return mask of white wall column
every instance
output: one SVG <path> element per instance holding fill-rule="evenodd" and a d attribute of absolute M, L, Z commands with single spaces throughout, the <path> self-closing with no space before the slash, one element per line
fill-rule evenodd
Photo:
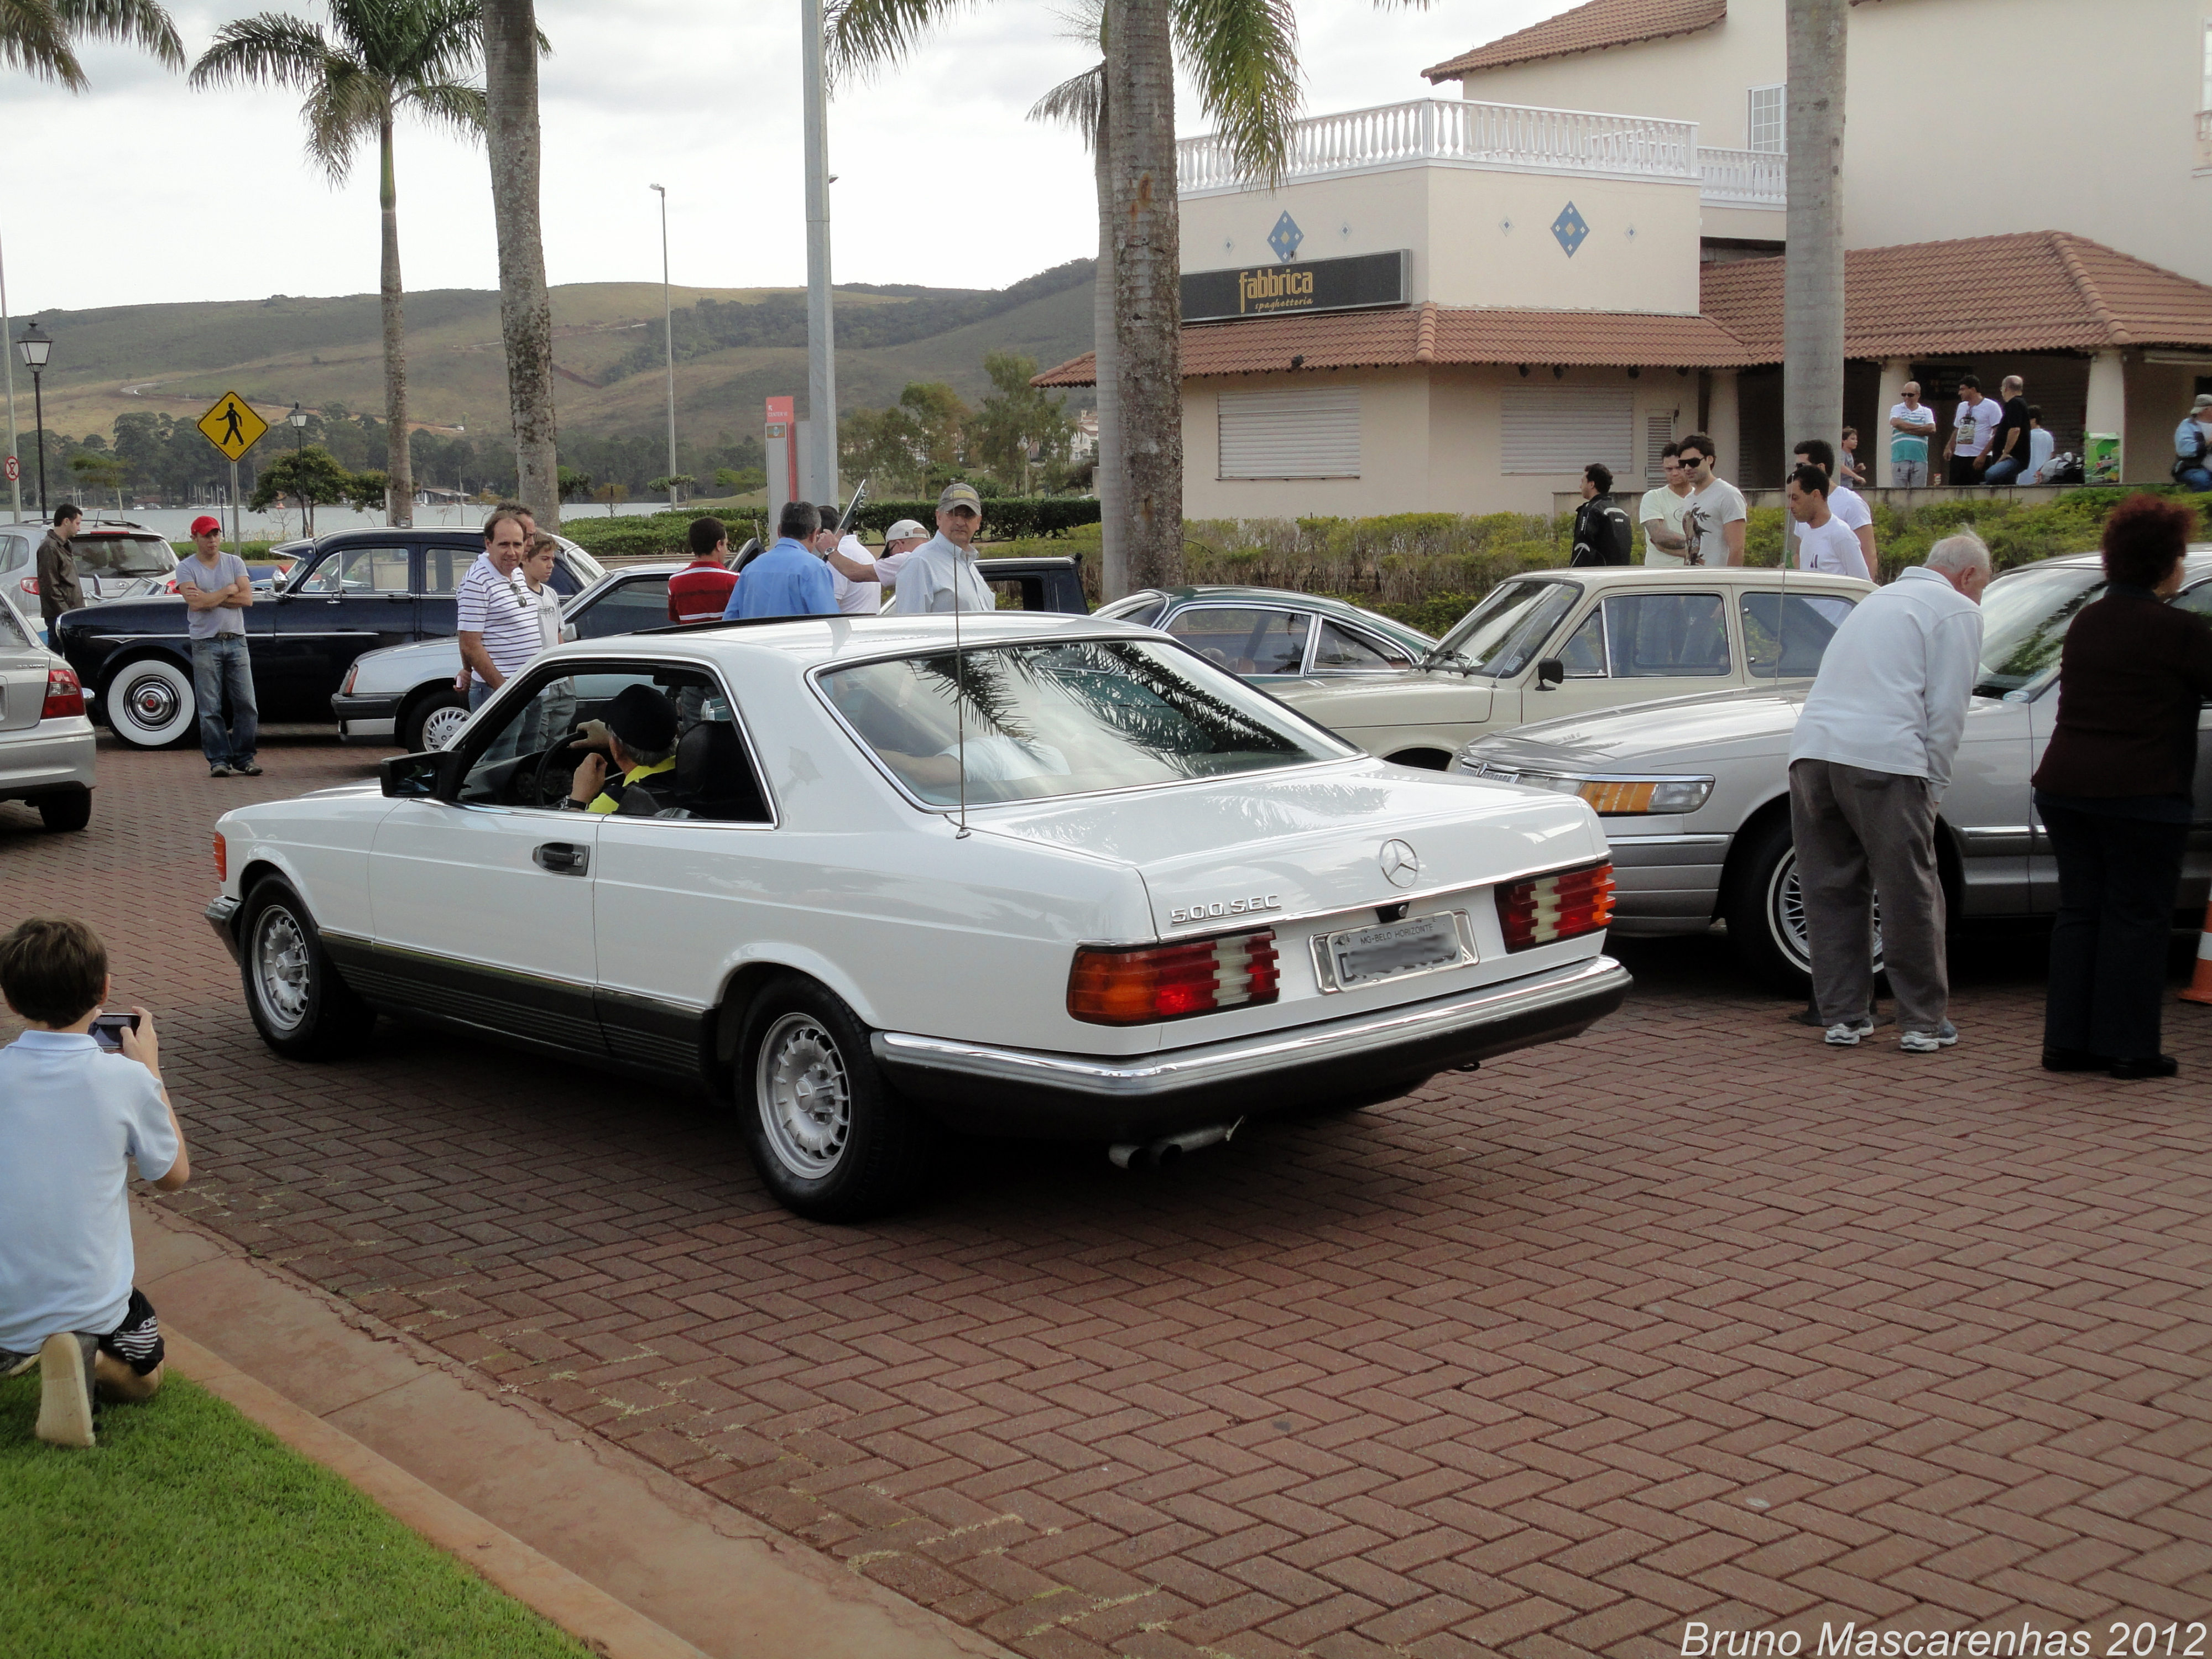
<path fill-rule="evenodd" d="M 1718 477 L 1733 482 L 1738 476 L 1741 454 L 1737 371 L 1731 369 L 1713 369 L 1706 430 L 1715 447 L 1714 471 Z"/>
<path fill-rule="evenodd" d="M 1904 358 L 1891 358 L 1882 362 L 1875 412 L 1876 431 L 1862 434 L 1861 461 L 1871 460 L 1874 467 L 1873 478 L 1877 488 L 1893 488 L 1895 483 L 1893 467 L 1890 457 L 1890 440 L 1895 435 L 1888 425 L 1890 412 L 1902 399 L 1900 388 L 1911 379 L 1910 360 Z M 1874 453 L 1867 454 L 1870 445 Z"/>
<path fill-rule="evenodd" d="M 2090 366 L 2083 432 L 2118 434 L 2121 440 L 2121 476 L 2125 477 L 2129 455 L 2129 435 L 2126 430 L 2126 387 L 2124 355 L 2118 350 L 2103 350 L 2096 353 Z"/>

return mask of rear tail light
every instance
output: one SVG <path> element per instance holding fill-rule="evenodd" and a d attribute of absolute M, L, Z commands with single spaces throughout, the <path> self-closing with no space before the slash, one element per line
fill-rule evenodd
<path fill-rule="evenodd" d="M 359 672 L 357 663 L 349 667 L 342 684 L 340 691 L 341 696 L 353 696 Z"/>
<path fill-rule="evenodd" d="M 81 682 L 74 671 L 57 666 L 49 670 L 40 720 L 82 716 L 86 713 Z"/>
<path fill-rule="evenodd" d="M 1085 946 L 1076 951 L 1066 999 L 1071 1016 L 1079 1020 L 1112 1026 L 1148 1024 L 1237 1006 L 1275 1002 L 1279 995 L 1279 968 L 1273 930 L 1263 930 L 1155 946 L 1120 949 Z"/>
<path fill-rule="evenodd" d="M 218 882 L 227 881 L 228 866 L 227 842 L 225 836 L 217 830 L 212 836 L 212 851 Z"/>
<path fill-rule="evenodd" d="M 27 576 L 19 580 L 19 589 L 26 594 L 34 597 L 39 593 L 38 579 L 34 576 Z"/>
<path fill-rule="evenodd" d="M 1613 867 L 1607 860 L 1535 877 L 1497 888 L 1496 903 L 1506 951 L 1515 952 L 1601 931 L 1606 927 L 1614 909 Z"/>

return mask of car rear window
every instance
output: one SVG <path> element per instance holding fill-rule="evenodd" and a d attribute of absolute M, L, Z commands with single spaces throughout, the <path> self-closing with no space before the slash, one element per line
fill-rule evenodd
<path fill-rule="evenodd" d="M 144 577 L 165 575 L 175 568 L 179 561 L 170 544 L 156 537 L 79 534 L 70 550 L 80 571 L 100 576 Z"/>
<path fill-rule="evenodd" d="M 818 678 L 832 704 L 860 740 L 912 794 L 931 806 L 951 806 L 963 797 L 971 805 L 1042 799 L 1282 769 L 1355 753 L 1236 679 L 1174 647 L 1142 641 L 1104 640 L 1009 646 L 905 657 L 823 671 Z"/>

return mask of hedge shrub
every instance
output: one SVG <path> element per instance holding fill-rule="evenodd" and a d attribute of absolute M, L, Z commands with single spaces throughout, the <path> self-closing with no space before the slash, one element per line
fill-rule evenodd
<path fill-rule="evenodd" d="M 560 532 L 599 558 L 642 558 L 685 556 L 687 526 L 702 514 L 692 509 L 633 515 L 611 515 L 580 509 L 562 520 Z M 984 501 L 986 543 L 1017 538 L 1062 538 L 1073 530 L 1098 522 L 1099 505 L 1095 497 L 990 497 Z M 877 537 L 897 520 L 910 518 L 933 527 L 935 504 L 934 500 L 865 501 L 857 517 L 858 526 Z M 773 527 L 763 513 L 720 514 L 729 526 L 733 544 L 740 544 L 751 535 L 771 536 Z"/>

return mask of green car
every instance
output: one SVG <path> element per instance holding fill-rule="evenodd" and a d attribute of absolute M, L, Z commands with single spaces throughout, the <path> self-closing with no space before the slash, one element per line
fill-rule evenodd
<path fill-rule="evenodd" d="M 1416 629 L 1343 601 L 1281 590 L 1223 585 L 1140 590 L 1100 607 L 1096 615 L 1159 628 L 1208 660 L 1272 691 L 1295 682 L 1407 673 L 1437 642 Z"/>

